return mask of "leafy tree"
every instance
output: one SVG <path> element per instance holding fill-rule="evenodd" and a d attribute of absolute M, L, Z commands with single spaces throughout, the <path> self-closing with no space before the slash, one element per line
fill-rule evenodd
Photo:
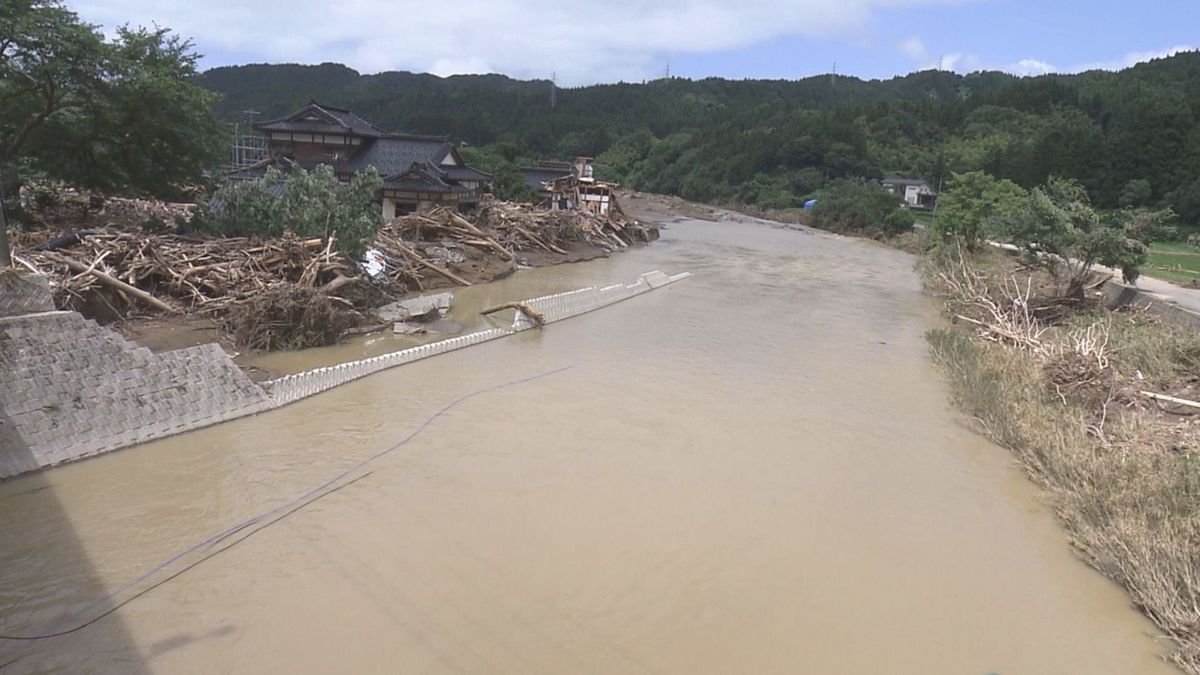
<path fill-rule="evenodd" d="M 290 232 L 302 237 L 328 237 L 336 234 L 336 249 L 357 258 L 374 239 L 382 220 L 381 210 L 375 200 L 383 181 L 374 169 L 358 173 L 347 183 L 340 182 L 330 166 L 320 165 L 311 171 L 295 170 L 285 175 L 272 168 L 261 179 L 232 182 L 221 188 L 193 219 L 193 227 L 202 232 L 220 236 L 254 236 L 277 237 Z"/>
<path fill-rule="evenodd" d="M 902 221 L 894 215 L 899 205 L 897 197 L 875 182 L 849 179 L 839 179 L 832 182 L 818 193 L 817 202 L 811 213 L 811 223 L 817 227 L 837 232 L 865 234 L 869 235 L 890 234 Z M 911 230 L 912 220 L 907 224 Z"/>
<path fill-rule="evenodd" d="M 1176 224 L 1177 216 L 1171 208 L 1158 210 L 1142 209 L 1123 209 L 1115 212 L 1114 219 L 1118 222 L 1124 223 L 1131 237 L 1146 243 L 1157 241 L 1167 241 L 1176 240 L 1181 236 Z"/>
<path fill-rule="evenodd" d="M 502 143 L 482 148 L 472 147 L 463 149 L 464 158 L 467 162 L 492 175 L 492 191 L 495 196 L 506 201 L 530 203 L 538 199 L 537 191 L 527 184 L 516 162 L 533 160 L 522 159 L 519 154 L 519 148 L 514 143 Z"/>
<path fill-rule="evenodd" d="M 1007 221 L 1015 216 L 1024 206 L 1028 194 L 1023 188 L 1006 179 L 997 179 L 981 171 L 953 174 L 945 192 L 939 198 L 936 219 L 930 233 L 933 241 L 942 242 L 958 239 L 969 249 L 974 250 L 984 242 L 987 236 L 1003 230 Z"/>
<path fill-rule="evenodd" d="M 1067 295 L 1080 296 L 1093 267 L 1097 263 L 1121 269 L 1126 280 L 1133 282 L 1140 274 L 1140 268 L 1147 261 L 1147 248 L 1144 241 L 1140 239 L 1136 221 L 1125 212 L 1106 214 L 1093 208 L 1086 190 L 1075 180 L 1051 178 L 1046 185 L 1032 190 L 1029 196 L 1029 206 L 1022 217 L 1016 219 L 1010 230 L 1013 242 L 1021 246 L 1033 257 L 1046 263 L 1059 280 L 1065 282 Z"/>
<path fill-rule="evenodd" d="M 1134 208 L 1146 206 L 1150 201 L 1153 195 L 1153 191 L 1150 181 L 1144 178 L 1128 180 L 1122 189 L 1119 200 L 1120 206 L 1126 208 Z"/>
<path fill-rule="evenodd" d="M 498 198 L 513 202 L 530 203 L 538 200 L 538 193 L 527 182 L 517 166 L 509 161 L 500 164 L 493 169 L 493 182 L 492 187 L 493 191 Z"/>
<path fill-rule="evenodd" d="M 657 139 L 653 135 L 648 129 L 639 129 L 619 139 L 603 153 L 596 158 L 597 177 L 618 182 L 627 182 L 637 163 L 644 159 Z"/>
<path fill-rule="evenodd" d="M 1172 192 L 1167 201 L 1178 214 L 1180 220 L 1184 227 L 1193 232 L 1200 232 L 1200 176 L 1188 182 L 1185 182 Z"/>
<path fill-rule="evenodd" d="M 42 176 L 104 191 L 129 190 L 170 197 L 181 183 L 198 180 L 203 170 L 216 162 L 222 153 L 227 126 L 214 117 L 211 108 L 217 97 L 194 83 L 197 56 L 190 43 L 161 28 L 147 29 L 118 28 L 114 39 L 106 40 L 96 27 L 86 24 L 57 0 L 5 0 L 0 11 L 0 119 L 0 188 L 10 199 L 27 179 Z"/>
<path fill-rule="evenodd" d="M 912 231 L 915 223 L 915 220 L 910 210 L 903 208 L 896 208 L 884 219 L 882 229 L 884 233 L 891 235 L 897 235 Z"/>

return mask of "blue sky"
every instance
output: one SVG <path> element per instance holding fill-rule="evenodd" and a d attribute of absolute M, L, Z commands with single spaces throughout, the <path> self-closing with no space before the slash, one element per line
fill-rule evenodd
<path fill-rule="evenodd" d="M 671 57 L 672 73 L 689 77 L 720 76 L 734 78 L 794 78 L 830 71 L 836 61 L 839 73 L 871 78 L 885 78 L 938 64 L 945 68 L 966 72 L 982 69 L 1000 69 L 1029 74 L 1042 70 L 1034 61 L 1069 73 L 1092 67 L 1118 68 L 1177 49 L 1200 49 L 1200 0 L 1153 0 L 1144 4 L 1113 0 L 1072 1 L 1042 0 L 988 0 L 957 5 L 880 10 L 858 39 L 836 36 L 828 38 L 802 38 L 784 36 L 738 50 Z"/>
<path fill-rule="evenodd" d="M 68 0 L 66 4 L 86 19 L 110 28 L 123 22 L 166 25 L 194 39 L 207 67 L 250 62 L 342 62 L 363 72 L 406 70 L 437 73 L 500 72 L 520 78 L 556 76 L 566 85 L 660 77 L 670 61 L 672 74 L 690 77 L 795 78 L 829 72 L 836 60 L 838 73 L 884 78 L 934 66 L 965 72 L 981 69 L 1001 69 L 1024 74 L 1101 67 L 1115 69 L 1174 50 L 1200 48 L 1200 0 L 1156 0 L 1142 4 L 1112 0 L 798 0 L 608 0 L 594 3 L 595 12 L 581 11 L 581 5 L 540 0 L 459 0 L 440 12 L 428 12 L 428 3 L 409 0 L 289 0 L 281 13 L 278 1 L 249 2 L 241 0 Z"/>

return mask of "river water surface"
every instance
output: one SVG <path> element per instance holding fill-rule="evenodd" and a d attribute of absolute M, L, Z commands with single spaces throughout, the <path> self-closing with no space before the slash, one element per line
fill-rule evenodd
<path fill-rule="evenodd" d="M 595 262 L 526 271 L 495 284 L 458 291 L 456 319 L 472 326 L 479 306 L 590 285 L 632 281 L 642 271 L 694 272 L 690 280 L 547 328 L 394 369 L 283 409 L 0 484 L 0 634 L 34 634 L 187 546 L 307 489 L 408 434 L 450 401 L 466 393 L 571 365 L 568 371 L 468 399 L 435 421 L 412 441 L 374 464 L 371 475 L 279 522 L 80 631 L 36 643 L 0 643 L 3 672 L 130 673 L 796 673 L 910 674 L 1167 673 L 1152 627 L 1116 588 L 1073 557 L 1065 536 L 1006 452 L 981 440 L 961 425 L 921 335 L 939 319 L 931 302 L 922 297 L 910 256 L 867 242 L 752 224 L 677 222 L 654 245 Z M 276 370 L 299 370 L 408 345 L 385 335 L 334 348 L 263 359 Z"/>

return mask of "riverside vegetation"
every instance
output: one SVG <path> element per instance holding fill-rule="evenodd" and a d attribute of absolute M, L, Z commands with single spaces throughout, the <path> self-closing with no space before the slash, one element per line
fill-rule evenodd
<path fill-rule="evenodd" d="M 1200 399 L 1200 330 L 1169 323 L 1138 309 L 1110 311 L 1100 302 L 1094 289 L 1105 280 L 1092 271 L 1091 262 L 1106 261 L 1134 277 L 1147 257 L 1140 238 L 1160 222 L 1163 214 L 1099 213 L 1091 207 L 1079 185 L 1058 180 L 1029 192 L 980 175 L 958 181 L 945 199 L 950 213 L 930 235 L 930 248 L 920 264 L 928 290 L 942 299 L 956 326 L 931 330 L 927 336 L 934 357 L 948 376 L 955 404 L 974 421 L 979 431 L 1011 451 L 1046 492 L 1082 558 L 1126 589 L 1132 599 L 1176 644 L 1170 658 L 1191 674 L 1200 672 L 1200 428 L 1200 409 L 1146 395 L 1159 392 L 1186 401 Z M 985 236 L 1006 236 L 1026 253 L 1016 257 L 980 243 Z M 1075 258 L 1070 264 L 1057 255 Z"/>

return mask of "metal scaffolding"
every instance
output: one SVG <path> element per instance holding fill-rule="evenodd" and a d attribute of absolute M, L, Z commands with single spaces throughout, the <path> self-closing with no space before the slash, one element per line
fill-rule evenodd
<path fill-rule="evenodd" d="M 235 123 L 230 169 L 241 169 L 256 164 L 267 157 L 267 138 L 255 129 L 256 119 L 261 113 L 254 110 L 246 110 L 239 121 Z"/>

